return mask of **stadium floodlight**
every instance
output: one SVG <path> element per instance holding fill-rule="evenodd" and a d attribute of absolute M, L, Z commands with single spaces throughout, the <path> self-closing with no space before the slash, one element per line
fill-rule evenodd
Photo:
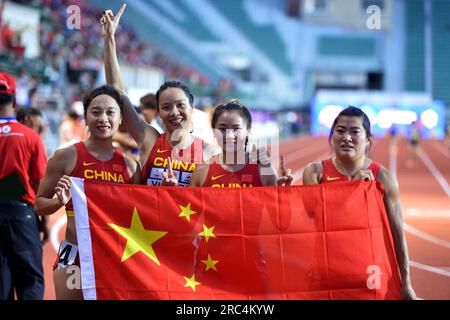
<path fill-rule="evenodd" d="M 328 105 L 324 107 L 324 108 L 320 110 L 318 118 L 319 118 L 319 123 L 324 125 L 328 128 L 331 128 L 332 125 L 334 120 L 340 112 L 344 109 L 342 106 L 338 105 Z"/>
<path fill-rule="evenodd" d="M 439 116 L 438 116 L 437 112 L 431 109 L 428 109 L 423 112 L 422 113 L 420 117 L 422 123 L 426 128 L 431 129 L 435 128 L 438 124 L 439 120 Z"/>

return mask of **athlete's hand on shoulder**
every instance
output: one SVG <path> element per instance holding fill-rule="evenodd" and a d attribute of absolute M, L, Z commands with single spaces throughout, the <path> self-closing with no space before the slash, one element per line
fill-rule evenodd
<path fill-rule="evenodd" d="M 55 188 L 55 192 L 57 197 L 59 201 L 62 205 L 66 205 L 71 198 L 70 185 L 70 177 L 66 175 L 63 175 L 59 180 Z"/>
<path fill-rule="evenodd" d="M 277 183 L 278 186 L 290 186 L 292 183 L 294 179 L 294 177 L 291 173 L 291 169 L 287 169 L 286 170 L 283 156 L 280 156 L 280 162 L 281 176 L 278 178 Z"/>
<path fill-rule="evenodd" d="M 162 172 L 163 179 L 162 180 L 161 185 L 164 186 L 178 186 L 178 180 L 176 176 L 173 171 L 172 166 L 172 161 L 170 157 L 168 157 L 167 160 L 167 172 Z"/>
<path fill-rule="evenodd" d="M 376 180 L 375 179 L 372 171 L 367 169 L 363 169 L 356 173 L 352 179 L 353 180 L 363 180 L 368 182 Z"/>
<path fill-rule="evenodd" d="M 114 36 L 118 26 L 121 17 L 126 7 L 126 4 L 123 4 L 120 9 L 116 16 L 113 15 L 112 10 L 109 9 L 104 11 L 104 13 L 101 18 L 100 22 L 102 26 L 102 34 L 104 37 L 107 36 Z"/>

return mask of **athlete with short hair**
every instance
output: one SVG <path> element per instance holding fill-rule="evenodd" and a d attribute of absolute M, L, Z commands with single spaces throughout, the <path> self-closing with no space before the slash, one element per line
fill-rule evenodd
<path fill-rule="evenodd" d="M 44 175 L 46 163 L 46 153 L 39 135 L 34 131 L 16 120 L 14 110 L 16 106 L 16 84 L 14 78 L 11 74 L 0 72 L 0 215 L 0 300 L 14 299 L 14 290 L 18 299 L 42 299 L 44 294 L 44 280 L 42 262 L 42 247 L 39 234 L 40 228 L 38 219 L 33 208 L 40 181 Z"/>

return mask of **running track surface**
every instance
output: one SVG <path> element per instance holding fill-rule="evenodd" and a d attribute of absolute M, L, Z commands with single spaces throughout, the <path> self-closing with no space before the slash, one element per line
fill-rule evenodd
<path fill-rule="evenodd" d="M 406 140 L 402 139 L 396 141 L 385 138 L 377 139 L 371 152 L 370 157 L 380 162 L 387 168 L 396 173 L 400 184 L 400 192 L 406 235 L 411 263 L 411 271 L 412 283 L 418 297 L 422 299 L 450 299 L 450 151 L 442 141 L 427 141 L 421 143 L 417 157 L 412 167 L 406 164 L 411 157 L 409 153 Z M 308 136 L 302 136 L 283 141 L 280 147 L 280 154 L 284 155 L 286 167 L 291 168 L 295 178 L 294 184 L 301 184 L 301 176 L 305 165 L 312 161 L 317 161 L 330 157 L 329 147 L 326 138 L 320 138 Z M 52 265 L 56 256 L 56 252 L 54 248 L 62 238 L 65 227 L 64 213 L 62 210 L 50 216 L 50 225 L 54 238 L 53 243 L 47 243 L 44 248 L 44 267 L 46 286 L 45 299 L 55 299 L 52 275 Z"/>

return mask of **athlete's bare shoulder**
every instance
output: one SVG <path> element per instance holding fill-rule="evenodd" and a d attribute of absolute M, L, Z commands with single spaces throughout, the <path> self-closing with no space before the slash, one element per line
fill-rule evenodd
<path fill-rule="evenodd" d="M 51 162 L 52 164 L 57 166 L 61 168 L 65 168 L 66 170 L 64 171 L 72 171 L 76 164 L 77 158 L 77 152 L 75 147 L 73 144 L 68 146 L 55 150 L 54 154 L 49 158 L 49 163 Z"/>
<path fill-rule="evenodd" d="M 322 162 L 310 162 L 305 168 L 303 174 L 303 183 L 304 185 L 311 184 L 319 184 L 322 177 L 323 171 L 323 167 Z"/>

